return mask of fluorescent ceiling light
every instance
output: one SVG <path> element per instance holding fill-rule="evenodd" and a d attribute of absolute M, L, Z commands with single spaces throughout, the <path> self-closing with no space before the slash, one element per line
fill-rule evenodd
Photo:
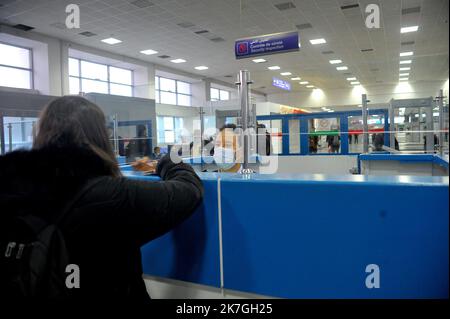
<path fill-rule="evenodd" d="M 296 81 L 302 80 L 301 79 L 300 77 L 293 77 L 295 78 L 291 78 L 291 80 Z"/>
<path fill-rule="evenodd" d="M 399 76 L 401 77 L 405 76 L 409 76 L 409 73 L 400 73 Z"/>
<path fill-rule="evenodd" d="M 114 38 L 110 37 L 112 38 L 108 38 L 101 40 L 102 42 L 112 45 L 117 44 L 122 42 L 121 40 Z"/>
<path fill-rule="evenodd" d="M 411 26 L 409 27 L 402 27 L 400 31 L 402 32 L 400 33 L 406 33 L 419 31 L 418 30 L 419 27 L 417 26 Z"/>
<path fill-rule="evenodd" d="M 314 86 L 312 85 L 308 85 L 305 87 L 310 88 L 314 88 Z"/>
<path fill-rule="evenodd" d="M 261 63 L 268 62 L 266 60 L 261 58 L 259 58 L 251 60 L 255 63 Z"/>
<path fill-rule="evenodd" d="M 349 81 L 353 81 L 356 80 L 356 77 L 350 77 L 345 80 Z"/>
<path fill-rule="evenodd" d="M 198 66 L 194 68 L 197 70 L 206 70 L 209 68 L 206 66 Z"/>
<path fill-rule="evenodd" d="M 278 70 L 281 68 L 278 66 L 271 66 L 267 68 L 270 70 Z"/>
<path fill-rule="evenodd" d="M 348 67 L 346 66 L 342 66 L 335 68 L 340 71 L 343 70 L 348 70 Z"/>
<path fill-rule="evenodd" d="M 398 70 L 403 71 L 408 71 L 412 69 L 409 67 L 402 67 Z"/>
<path fill-rule="evenodd" d="M 399 78 L 399 81 L 408 81 L 408 78 L 406 77 L 404 78 Z"/>
<path fill-rule="evenodd" d="M 329 110 L 326 112 L 332 113 L 335 111 L 333 110 Z"/>
<path fill-rule="evenodd" d="M 171 60 L 172 63 L 177 63 L 175 64 L 182 63 L 186 62 L 186 60 L 179 58 L 177 59 Z"/>
<path fill-rule="evenodd" d="M 349 83 L 352 85 L 360 85 L 360 82 L 356 81 Z"/>
<path fill-rule="evenodd" d="M 314 45 L 318 44 L 322 44 L 326 43 L 326 40 L 322 38 L 318 38 L 320 39 L 314 39 L 310 40 L 310 43 Z"/>
<path fill-rule="evenodd" d="M 293 74 L 290 72 L 283 72 L 279 74 L 283 75 L 281 76 L 288 76 Z"/>
<path fill-rule="evenodd" d="M 399 62 L 401 63 L 399 64 L 411 64 L 412 62 L 412 60 L 404 60 Z"/>
<path fill-rule="evenodd" d="M 337 59 L 335 60 L 330 60 L 329 63 L 332 64 L 337 64 L 342 63 L 342 60 Z"/>
<path fill-rule="evenodd" d="M 146 49 L 148 50 L 143 50 L 139 52 L 146 55 L 158 54 L 157 53 L 159 52 L 151 49 Z"/>
<path fill-rule="evenodd" d="M 307 81 L 303 81 L 298 83 L 300 84 L 305 85 L 310 83 Z"/>
<path fill-rule="evenodd" d="M 413 52 L 411 51 L 407 51 L 409 52 L 402 52 L 400 53 L 400 57 L 411 56 L 413 55 Z"/>

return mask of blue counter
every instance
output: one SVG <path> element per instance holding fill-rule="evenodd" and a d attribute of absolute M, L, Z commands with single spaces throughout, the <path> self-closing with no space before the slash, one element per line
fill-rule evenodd
<path fill-rule="evenodd" d="M 448 177 L 369 176 L 283 175 L 254 175 L 247 177 L 235 174 L 205 174 L 200 174 L 205 186 L 205 200 L 196 213 L 180 226 L 142 248 L 144 272 L 150 275 L 176 279 L 220 288 L 222 275 L 224 288 L 234 290 L 284 298 L 448 298 L 448 282 L 449 260 Z M 366 288 L 366 265 L 375 264 L 380 268 L 380 288 Z M 129 178 L 157 180 L 157 177 L 136 176 L 128 171 Z M 220 247 L 223 251 L 223 269 L 220 268 Z"/>

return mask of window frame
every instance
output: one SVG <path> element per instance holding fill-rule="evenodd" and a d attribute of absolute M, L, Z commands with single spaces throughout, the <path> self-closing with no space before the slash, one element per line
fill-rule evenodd
<path fill-rule="evenodd" d="M 82 58 L 72 57 L 69 56 L 69 59 L 74 59 L 78 61 L 78 72 L 79 76 L 70 75 L 70 70 L 69 73 L 69 79 L 74 78 L 78 79 L 78 83 L 80 92 L 88 93 L 83 91 L 82 80 L 88 80 L 100 82 L 107 83 L 108 91 L 107 95 L 116 95 L 111 93 L 111 84 L 126 86 L 131 88 L 131 96 L 125 95 L 117 95 L 122 96 L 134 97 L 134 87 L 135 89 L 134 80 L 134 70 L 115 66 L 113 65 L 101 63 L 96 62 L 83 59 Z M 81 63 L 83 61 L 89 63 L 97 64 L 102 65 L 107 67 L 107 81 L 104 80 L 88 78 L 82 76 Z M 122 83 L 114 82 L 110 81 L 110 67 L 114 67 L 114 68 L 126 70 L 131 72 L 131 85 Z M 70 92 L 70 86 L 69 89 Z"/>
<path fill-rule="evenodd" d="M 210 100 L 214 102 L 219 101 L 226 101 L 231 100 L 231 90 L 222 89 L 215 87 L 211 86 L 210 89 Z M 218 91 L 218 99 L 212 98 L 211 97 L 211 92 L 213 89 Z M 221 92 L 227 92 L 229 98 L 227 99 L 221 99 Z"/>
<path fill-rule="evenodd" d="M 28 89 L 33 90 L 34 90 L 34 71 L 33 50 L 32 48 L 23 46 L 0 41 L 0 45 L 1 44 L 8 46 L 14 47 L 27 50 L 28 52 L 29 64 L 30 68 L 29 69 L 27 68 L 14 66 L 2 64 L 0 64 L 1 67 L 10 68 L 24 71 L 28 71 L 30 74 L 29 78 L 30 84 Z M 11 87 L 14 88 L 19 88 L 17 87 Z"/>
<path fill-rule="evenodd" d="M 175 95 L 175 105 L 179 106 L 192 107 L 192 83 L 162 76 L 156 75 L 155 74 L 155 99 L 156 103 L 161 104 L 167 104 L 161 102 L 161 92 L 174 93 Z M 161 89 L 161 85 L 160 80 L 161 78 L 169 80 L 175 81 L 175 91 L 165 90 Z M 189 88 L 191 93 L 190 94 L 182 93 L 178 92 L 178 84 L 179 82 L 184 83 L 189 85 Z M 185 96 L 189 97 L 190 102 L 189 105 L 179 104 L 179 95 Z M 157 82 L 158 85 L 156 85 Z"/>

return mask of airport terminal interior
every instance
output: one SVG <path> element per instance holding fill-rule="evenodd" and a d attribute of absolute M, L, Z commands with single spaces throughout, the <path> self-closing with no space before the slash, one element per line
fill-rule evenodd
<path fill-rule="evenodd" d="M 257 298 L 355 299 L 376 298 L 448 298 L 449 275 L 449 108 L 449 0 L 22 0 L 0 0 L 0 155 L 33 146 L 41 110 L 55 97 L 78 94 L 98 105 L 104 111 L 110 142 L 124 178 L 157 182 L 159 177 L 135 164 L 150 163 L 168 154 L 193 166 L 205 187 L 203 201 L 194 214 L 173 230 L 141 247 L 143 276 L 151 298 Z"/>

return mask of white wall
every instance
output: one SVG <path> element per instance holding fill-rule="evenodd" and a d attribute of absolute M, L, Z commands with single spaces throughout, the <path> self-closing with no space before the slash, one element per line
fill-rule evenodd
<path fill-rule="evenodd" d="M 358 87 L 345 89 L 338 89 L 323 91 L 315 90 L 317 91 L 283 93 L 271 94 L 267 96 L 268 101 L 296 107 L 309 108 L 315 108 L 325 106 L 356 105 L 361 103 L 361 94 L 366 93 L 371 104 L 388 103 L 392 98 L 397 99 L 418 98 L 436 96 L 439 90 L 443 85 L 443 81 L 434 81 L 432 82 L 421 82 L 397 85 L 379 85 L 362 88 Z"/>

